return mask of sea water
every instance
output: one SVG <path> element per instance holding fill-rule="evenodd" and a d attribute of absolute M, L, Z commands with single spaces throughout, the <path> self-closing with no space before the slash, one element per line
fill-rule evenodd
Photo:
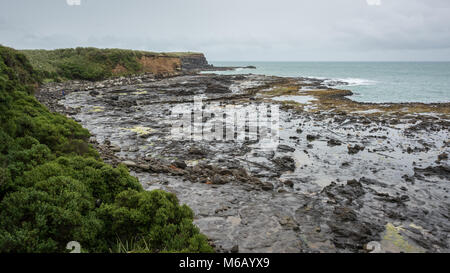
<path fill-rule="evenodd" d="M 223 74 L 244 74 L 248 73 L 292 77 L 307 77 L 346 82 L 346 86 L 335 86 L 335 88 L 349 89 L 355 94 L 349 98 L 356 101 L 377 103 L 396 102 L 421 102 L 425 103 L 442 102 L 450 102 L 450 62 L 211 62 L 216 66 L 244 66 L 253 65 L 258 69 L 238 69 L 234 71 L 220 71 L 214 73 Z"/>

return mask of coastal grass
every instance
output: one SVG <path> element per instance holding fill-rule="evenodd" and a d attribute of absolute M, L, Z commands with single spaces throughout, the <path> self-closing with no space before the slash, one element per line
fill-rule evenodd
<path fill-rule="evenodd" d="M 32 94 L 35 87 L 42 83 L 42 72 L 35 71 L 25 55 L 13 49 L 0 46 L 0 253 L 43 253 L 68 252 L 65 245 L 72 241 L 80 242 L 82 252 L 101 252 L 108 253 L 113 249 L 125 249 L 117 246 L 117 242 L 134 242 L 126 247 L 126 252 L 213 252 L 206 238 L 193 223 L 193 211 L 185 205 L 180 205 L 175 195 L 164 191 L 145 191 L 136 178 L 130 175 L 127 168 L 121 164 L 115 168 L 102 162 L 98 153 L 88 142 L 90 136 L 89 132 L 74 121 L 59 114 L 52 113 L 35 99 Z"/>
<path fill-rule="evenodd" d="M 85 48 L 76 48 L 49 50 L 23 50 L 21 51 L 29 60 L 34 69 L 46 82 L 57 81 L 62 81 L 70 79 L 87 80 L 92 81 L 103 80 L 113 76 L 129 75 L 143 73 L 144 69 L 140 60 L 144 57 L 162 57 L 179 58 L 197 55 L 201 53 L 189 52 L 183 52 L 161 53 L 122 49 L 100 49 L 91 47 Z"/>

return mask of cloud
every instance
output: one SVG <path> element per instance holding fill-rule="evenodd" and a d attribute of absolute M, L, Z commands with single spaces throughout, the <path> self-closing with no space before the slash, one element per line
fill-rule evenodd
<path fill-rule="evenodd" d="M 399 60 L 412 57 L 418 60 L 449 60 L 450 56 L 446 52 L 450 45 L 450 0 L 398 0 L 392 1 L 364 0 L 280 0 L 276 2 L 269 0 L 229 0 L 225 1 L 199 0 L 151 0 L 129 0 L 125 5 L 122 0 L 108 0 L 82 1 L 81 5 L 74 8 L 67 5 L 65 0 L 29 1 L 25 0 L 5 1 L 5 9 L 0 10 L 0 42 L 19 48 L 48 48 L 85 46 L 130 48 L 161 51 L 174 51 L 183 50 L 202 51 L 212 59 L 227 60 L 374 60 L 386 59 Z"/>
<path fill-rule="evenodd" d="M 382 4 L 381 0 L 366 0 L 367 4 L 370 6 L 380 6 Z"/>

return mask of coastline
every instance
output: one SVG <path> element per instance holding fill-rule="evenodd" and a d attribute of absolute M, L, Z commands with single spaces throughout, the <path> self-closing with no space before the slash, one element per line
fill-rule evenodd
<path fill-rule="evenodd" d="M 313 80 L 324 80 L 324 89 L 328 87 L 350 90 L 355 94 L 349 98 L 358 102 L 381 103 L 449 103 L 450 73 L 450 62 L 428 63 L 400 62 L 248 62 L 258 67 L 254 70 L 240 69 L 236 71 L 226 72 L 218 71 L 219 74 L 243 74 L 247 73 L 297 78 L 298 77 L 309 78 Z M 214 65 L 245 65 L 241 62 L 213 62 Z"/>
<path fill-rule="evenodd" d="M 160 189 L 175 193 L 182 202 L 187 204 L 195 211 L 195 222 L 203 233 L 207 235 L 218 252 L 368 252 L 366 245 L 372 241 L 381 242 L 384 252 L 435 252 L 448 251 L 444 215 L 448 187 L 444 182 L 449 179 L 448 154 L 450 143 L 445 140 L 449 126 L 449 104 L 388 104 L 360 103 L 349 100 L 350 91 L 337 89 L 322 90 L 323 81 L 318 79 L 312 83 L 302 83 L 302 78 L 292 78 L 257 75 L 229 75 L 182 73 L 167 78 L 144 75 L 82 85 L 71 82 L 43 86 L 37 98 L 51 109 L 67 115 L 89 129 L 94 136 L 91 141 L 101 153 L 104 160 L 113 165 L 126 164 L 147 190 Z M 196 94 L 206 95 L 205 103 L 221 102 L 227 105 L 280 104 L 282 128 L 281 142 L 277 150 L 269 153 L 253 148 L 251 143 L 206 143 L 191 141 L 174 141 L 167 126 L 167 115 L 175 105 L 189 105 Z M 305 103 L 271 100 L 281 96 L 315 97 Z M 442 190 L 431 190 L 432 199 L 424 198 L 422 193 L 431 181 Z M 316 90 L 299 91 L 302 86 L 315 87 Z M 380 112 L 363 112 L 375 108 L 382 108 Z M 62 87 L 67 91 L 65 98 L 59 93 Z M 438 116 L 421 115 L 432 112 Z"/>

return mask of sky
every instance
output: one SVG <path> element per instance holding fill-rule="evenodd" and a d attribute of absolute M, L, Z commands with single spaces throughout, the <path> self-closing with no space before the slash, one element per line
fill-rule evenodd
<path fill-rule="evenodd" d="M 210 61 L 450 61 L 450 0 L 220 0 L 0 0 L 0 44 L 20 49 L 45 49 L 92 46 L 103 48 L 123 48 L 156 51 L 188 51 L 203 52 Z"/>

